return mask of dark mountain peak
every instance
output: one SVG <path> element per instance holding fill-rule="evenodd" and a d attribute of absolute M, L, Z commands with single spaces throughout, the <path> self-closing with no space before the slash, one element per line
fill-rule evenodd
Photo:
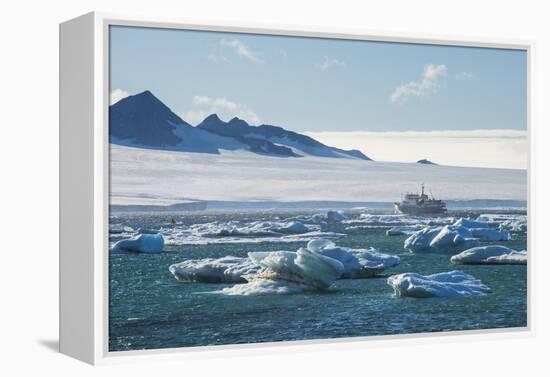
<path fill-rule="evenodd" d="M 217 114 L 213 113 L 214 114 L 211 114 L 204 119 L 202 123 L 207 122 L 222 122 L 220 118 L 219 118 Z"/>
<path fill-rule="evenodd" d="M 429 165 L 437 165 L 437 164 L 427 159 L 420 159 L 422 160 L 418 160 L 417 163 Z"/>
<path fill-rule="evenodd" d="M 174 134 L 177 125 L 185 127 L 191 127 L 148 90 L 128 97 L 127 97 L 110 106 L 109 111 L 109 119 L 110 135 L 111 139 L 120 141 L 125 140 L 134 144 L 148 146 L 156 146 L 161 147 L 174 146 L 181 142 L 180 138 Z"/>
<path fill-rule="evenodd" d="M 231 126 L 234 126 L 243 128 L 254 127 L 254 126 L 249 125 L 246 121 L 237 117 L 233 117 L 227 124 Z"/>

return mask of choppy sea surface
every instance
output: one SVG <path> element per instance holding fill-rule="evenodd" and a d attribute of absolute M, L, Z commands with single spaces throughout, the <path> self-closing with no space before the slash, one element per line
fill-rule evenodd
<path fill-rule="evenodd" d="M 527 268 L 523 265 L 452 265 L 446 253 L 411 253 L 402 247 L 407 236 L 386 236 L 387 224 L 358 226 L 351 223 L 329 222 L 318 233 L 333 238 L 337 245 L 354 248 L 375 247 L 378 251 L 399 256 L 402 262 L 396 267 L 386 270 L 381 277 L 367 279 L 339 280 L 326 291 L 290 295 L 232 296 L 211 293 L 233 284 L 179 283 L 168 270 L 170 265 L 189 259 L 217 258 L 229 255 L 244 257 L 251 251 L 296 250 L 305 245 L 309 236 L 304 234 L 279 237 L 230 236 L 224 235 L 198 237 L 194 234 L 176 234 L 167 244 L 163 253 L 153 254 L 109 252 L 109 350 L 116 351 L 316 339 L 445 331 L 521 327 L 527 326 Z M 415 272 L 423 275 L 460 269 L 480 280 L 493 291 L 487 295 L 456 298 L 398 298 L 386 283 L 387 277 L 396 273 Z M 197 224 L 238 224 L 260 221 L 275 222 L 298 215 L 312 215 L 308 210 L 300 213 L 255 213 L 249 212 L 165 214 L 121 214 L 111 216 L 110 223 L 137 229 L 186 229 Z M 510 241 L 483 244 L 502 244 L 518 251 L 527 248 L 527 233 L 514 232 Z M 123 234 L 111 234 L 111 243 L 128 236 Z M 465 216 L 477 214 L 462 213 L 456 215 Z"/>

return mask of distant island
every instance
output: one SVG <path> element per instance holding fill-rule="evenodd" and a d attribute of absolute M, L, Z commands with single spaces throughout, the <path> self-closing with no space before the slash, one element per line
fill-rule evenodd
<path fill-rule="evenodd" d="M 439 165 L 427 159 L 420 159 L 422 160 L 418 160 L 417 163 L 421 164 L 432 165 Z"/>
<path fill-rule="evenodd" d="M 119 145 L 164 150 L 217 154 L 222 150 L 246 150 L 256 154 L 278 157 L 297 157 L 310 156 L 354 159 L 370 161 L 370 158 L 358 150 L 345 150 L 326 145 L 310 137 L 280 127 L 269 125 L 254 126 L 236 117 L 225 123 L 215 114 L 211 114 L 195 127 L 183 120 L 149 91 L 144 92 L 122 99 L 109 107 L 110 143 Z"/>

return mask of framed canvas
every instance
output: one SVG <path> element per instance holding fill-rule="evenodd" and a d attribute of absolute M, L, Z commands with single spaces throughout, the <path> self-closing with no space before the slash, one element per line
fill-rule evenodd
<path fill-rule="evenodd" d="M 530 269 L 534 256 L 530 230 L 533 205 L 530 182 L 531 144 L 531 42 L 482 40 L 368 33 L 360 31 L 196 23 L 92 13 L 60 24 L 60 351 L 92 364 L 164 355 L 180 357 L 199 351 L 222 353 L 278 352 L 295 349 L 449 339 L 522 335 L 532 333 Z"/>

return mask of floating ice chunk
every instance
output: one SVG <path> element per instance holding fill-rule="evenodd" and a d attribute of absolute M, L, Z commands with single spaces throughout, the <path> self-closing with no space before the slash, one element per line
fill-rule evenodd
<path fill-rule="evenodd" d="M 472 220 L 465 218 L 460 218 L 452 225 L 456 227 L 475 228 L 488 228 L 489 226 L 490 225 L 486 222 L 478 220 Z"/>
<path fill-rule="evenodd" d="M 308 243 L 307 248 L 312 251 L 337 260 L 342 263 L 344 270 L 340 278 L 367 278 L 372 277 L 382 272 L 386 269 L 398 265 L 400 261 L 400 257 L 381 253 L 373 248 L 365 249 L 353 249 L 336 246 L 332 241 L 321 239 L 315 239 Z"/>
<path fill-rule="evenodd" d="M 126 226 L 122 224 L 110 224 L 109 227 L 109 231 L 111 234 L 130 233 L 134 231 L 134 229 L 128 226 Z"/>
<path fill-rule="evenodd" d="M 423 251 L 430 250 L 437 251 L 458 252 L 472 247 L 479 246 L 479 240 L 475 238 L 470 230 L 461 226 L 447 225 L 443 227 L 427 227 L 413 234 L 405 240 L 404 247 L 412 251 Z"/>
<path fill-rule="evenodd" d="M 418 251 L 429 250 L 430 244 L 434 238 L 438 235 L 442 228 L 440 227 L 426 227 L 421 230 L 414 233 L 410 236 L 404 241 L 404 247 L 412 251 Z"/>
<path fill-rule="evenodd" d="M 227 295 L 240 295 L 244 296 L 253 295 L 268 295 L 291 294 L 304 292 L 307 288 L 302 285 L 286 281 L 272 280 L 254 280 L 246 284 L 240 284 L 225 288 L 218 292 Z"/>
<path fill-rule="evenodd" d="M 456 251 L 457 247 L 463 250 L 467 248 L 477 246 L 480 242 L 473 239 L 473 233 L 468 229 L 461 226 L 453 226 L 445 225 L 440 231 L 432 240 L 430 243 L 430 247 L 437 250 L 447 250 L 451 249 Z"/>
<path fill-rule="evenodd" d="M 121 240 L 114 244 L 112 248 L 113 251 L 123 250 L 135 252 L 150 253 L 158 253 L 162 252 L 164 245 L 164 240 L 161 234 L 152 235 L 146 234 L 141 234 L 136 237 L 129 239 Z"/>
<path fill-rule="evenodd" d="M 262 268 L 255 264 L 248 258 L 243 258 L 228 256 L 218 259 L 209 258 L 196 260 L 187 260 L 170 266 L 169 270 L 177 280 L 188 282 L 217 283 L 246 283 L 244 275 L 257 273 Z"/>
<path fill-rule="evenodd" d="M 507 220 L 503 222 L 499 225 L 499 229 L 502 230 L 507 230 L 513 232 L 527 232 L 527 217 L 520 218 Z"/>
<path fill-rule="evenodd" d="M 410 235 L 422 229 L 423 229 L 424 226 L 420 225 L 410 225 L 408 226 L 399 226 L 393 227 L 386 231 L 386 235 L 389 236 Z"/>
<path fill-rule="evenodd" d="M 305 248 L 301 248 L 296 252 L 283 251 L 267 252 L 250 252 L 249 256 L 253 262 L 267 269 L 254 276 L 254 280 L 260 279 L 289 281 L 315 289 L 324 289 L 329 287 L 335 280 L 341 276 L 344 271 L 344 267 L 340 261 L 322 255 Z"/>
<path fill-rule="evenodd" d="M 500 230 L 489 228 L 472 228 L 470 230 L 474 238 L 478 238 L 481 241 L 510 241 L 510 233 L 506 230 Z"/>
<path fill-rule="evenodd" d="M 450 262 L 460 264 L 527 264 L 527 251 L 516 251 L 507 247 L 496 245 L 492 245 L 490 246 L 477 247 L 466 250 L 459 254 L 452 257 Z"/>
<path fill-rule="evenodd" d="M 384 215 L 363 213 L 359 219 L 353 219 L 344 221 L 344 223 L 352 225 L 358 225 L 362 224 L 391 226 L 404 225 L 411 225 L 422 224 L 426 226 L 429 225 L 433 226 L 436 225 L 440 225 L 451 224 L 455 220 L 453 217 L 439 218 L 399 214 L 393 215 Z"/>
<path fill-rule="evenodd" d="M 319 254 L 308 249 L 301 248 L 296 252 L 284 251 L 262 252 L 249 252 L 249 259 L 263 268 L 259 273 L 244 276 L 248 283 L 228 288 L 222 289 L 219 293 L 230 295 L 286 294 L 327 289 L 344 271 L 344 267 L 339 261 Z"/>
<path fill-rule="evenodd" d="M 326 220 L 330 222 L 338 222 L 342 221 L 346 219 L 346 217 L 343 211 L 327 211 L 326 216 Z"/>
<path fill-rule="evenodd" d="M 461 271 L 450 271 L 426 276 L 416 273 L 407 273 L 390 276 L 387 282 L 394 290 L 396 296 L 401 297 L 414 297 L 418 298 L 439 297 L 454 297 L 478 295 L 490 292 L 490 289 L 479 280 L 470 275 L 468 275 Z"/>
<path fill-rule="evenodd" d="M 498 226 L 500 230 L 507 230 L 513 232 L 527 232 L 527 215 L 511 214 L 483 214 L 478 217 L 477 221 L 485 221 L 490 224 L 494 226 Z"/>

